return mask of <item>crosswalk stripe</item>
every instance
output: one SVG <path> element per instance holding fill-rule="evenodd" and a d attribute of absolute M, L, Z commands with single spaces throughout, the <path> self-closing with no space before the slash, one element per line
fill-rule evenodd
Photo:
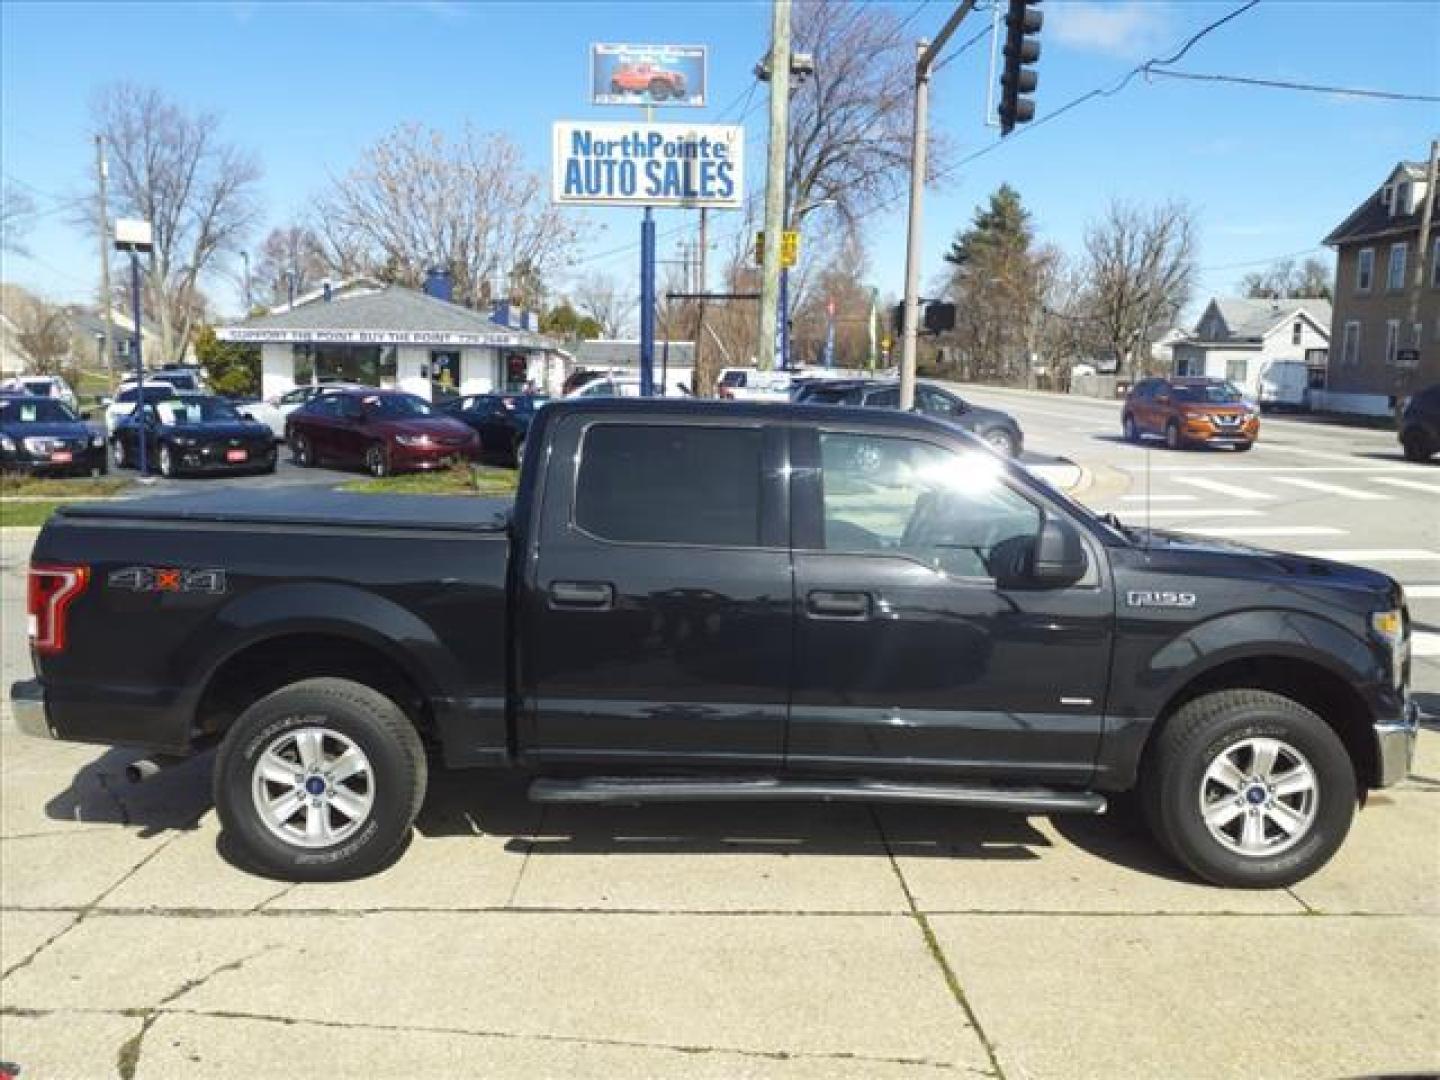
<path fill-rule="evenodd" d="M 1341 528 L 1328 526 L 1291 526 L 1275 525 L 1273 526 L 1222 526 L 1211 528 L 1191 527 L 1190 531 L 1204 535 L 1225 538 L 1244 538 L 1302 536 L 1334 536 L 1345 535 L 1347 530 Z"/>
<path fill-rule="evenodd" d="M 1440 552 L 1420 549 L 1326 549 L 1324 550 L 1310 550 L 1302 553 L 1312 557 L 1347 562 L 1436 561 L 1440 561 Z"/>
<path fill-rule="evenodd" d="M 1412 634 L 1411 643 L 1411 656 L 1416 657 L 1435 657 L 1440 656 L 1440 633 L 1425 631 L 1417 631 Z"/>
<path fill-rule="evenodd" d="M 1440 599 L 1440 585 L 1405 585 L 1405 592 L 1408 599 Z"/>
<path fill-rule="evenodd" d="M 1219 481 L 1193 477 L 1176 476 L 1174 482 L 1239 499 L 1250 501 L 1260 501 L 1272 499 L 1271 495 L 1238 485 L 1230 484 Z"/>
<path fill-rule="evenodd" d="M 1216 518 L 1257 517 L 1264 516 L 1264 512 L 1256 509 L 1240 508 L 1221 508 L 1217 509 L 1197 508 L 1178 508 L 1156 507 L 1147 513 L 1139 508 L 1128 512 L 1131 518 L 1153 517 L 1178 518 Z"/>
<path fill-rule="evenodd" d="M 1271 478 L 1276 482 L 1304 489 L 1356 500 L 1375 501 L 1387 500 L 1391 497 L 1382 493 L 1355 489 L 1332 483 L 1297 477 L 1277 475 Z"/>
<path fill-rule="evenodd" d="M 1419 491 L 1434 495 L 1440 495 L 1440 485 L 1418 480 L 1392 477 L 1383 477 L 1378 476 L 1368 478 L 1375 482 L 1401 488 Z"/>

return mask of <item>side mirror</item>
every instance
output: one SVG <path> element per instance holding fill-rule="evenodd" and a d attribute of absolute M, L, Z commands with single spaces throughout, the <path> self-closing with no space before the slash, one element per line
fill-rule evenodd
<path fill-rule="evenodd" d="M 1042 584 L 1051 585 L 1071 584 L 1084 577 L 1088 564 L 1084 545 L 1077 528 L 1065 519 L 1047 516 L 1043 523 L 1035 544 L 1031 573 L 1032 580 Z"/>

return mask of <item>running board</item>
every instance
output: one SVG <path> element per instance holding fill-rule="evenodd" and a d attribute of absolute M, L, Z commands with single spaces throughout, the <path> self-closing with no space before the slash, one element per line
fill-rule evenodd
<path fill-rule="evenodd" d="M 591 803 L 634 804 L 652 802 L 767 801 L 807 800 L 936 804 L 1039 813 L 1105 813 L 1106 797 L 1094 792 L 944 783 L 844 780 L 720 778 L 712 779 L 629 777 L 594 777 L 577 779 L 539 778 L 530 783 L 528 798 L 537 803 Z"/>

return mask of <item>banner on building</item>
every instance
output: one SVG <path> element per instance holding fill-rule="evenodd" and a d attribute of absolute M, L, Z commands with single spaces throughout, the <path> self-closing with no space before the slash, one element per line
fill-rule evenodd
<path fill-rule="evenodd" d="M 671 106 L 703 107 L 706 101 L 707 50 L 705 46 L 682 45 L 608 44 L 591 44 L 590 61 L 592 105 Z"/>
<path fill-rule="evenodd" d="M 739 209 L 744 195 L 743 167 L 744 133 L 743 126 L 671 123 L 557 121 L 553 127 L 552 195 L 556 203 L 567 204 Z"/>

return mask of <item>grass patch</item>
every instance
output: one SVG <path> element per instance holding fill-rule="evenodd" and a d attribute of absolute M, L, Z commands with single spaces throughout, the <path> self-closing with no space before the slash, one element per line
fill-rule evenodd
<path fill-rule="evenodd" d="M 52 513 L 59 507 L 69 503 L 56 501 L 18 502 L 0 500 L 0 528 L 17 527 L 36 527 L 44 525 Z"/>
<path fill-rule="evenodd" d="M 343 484 L 340 490 L 370 494 L 396 494 L 462 496 L 511 496 L 515 491 L 518 474 L 517 470 L 483 467 L 457 466 L 453 468 L 381 478 L 356 479 Z"/>
<path fill-rule="evenodd" d="M 0 497 L 11 496 L 64 498 L 113 496 L 129 486 L 132 481 L 122 477 L 93 477 L 62 478 L 13 474 L 0 474 Z"/>

